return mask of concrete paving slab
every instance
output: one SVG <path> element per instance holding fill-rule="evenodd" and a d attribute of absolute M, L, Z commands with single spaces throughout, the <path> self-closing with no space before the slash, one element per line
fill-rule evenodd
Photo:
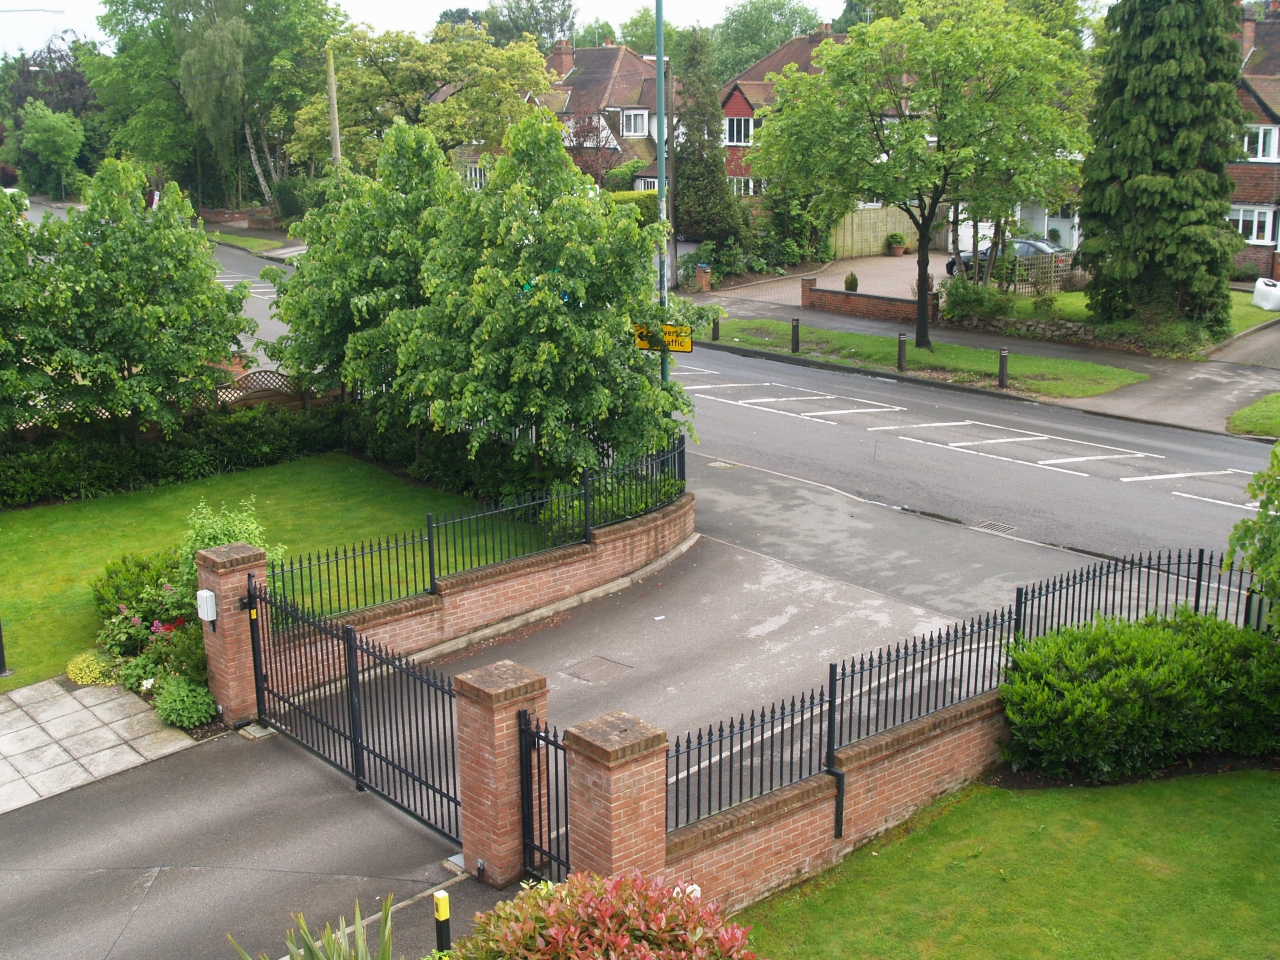
<path fill-rule="evenodd" d="M 55 680 L 47 680 L 11 691 L 7 694 L 14 702 L 24 707 L 42 700 L 66 695 L 65 691 Z"/>
<path fill-rule="evenodd" d="M 87 707 L 94 706 L 116 699 L 131 695 L 124 688 L 118 685 L 93 685 L 79 688 L 71 693 L 74 697 Z"/>
<path fill-rule="evenodd" d="M 102 751 L 80 758 L 80 763 L 95 778 L 103 778 L 144 763 L 151 758 L 145 757 L 127 744 L 119 743 Z M 189 746 L 191 741 L 187 737 Z"/>
<path fill-rule="evenodd" d="M 75 760 L 34 774 L 28 774 L 25 779 L 43 798 L 61 793 L 94 781 L 95 777 Z"/>
<path fill-rule="evenodd" d="M 53 743 L 53 739 L 42 729 L 35 724 L 0 737 L 0 757 L 11 757 L 42 746 Z"/>
<path fill-rule="evenodd" d="M 101 721 L 88 710 L 83 708 L 42 723 L 41 725 L 55 740 L 62 740 L 101 727 Z"/>
<path fill-rule="evenodd" d="M 15 704 L 15 709 L 0 716 L 0 737 L 7 735 L 16 731 L 28 728 L 36 725 L 36 721 Z"/>
<path fill-rule="evenodd" d="M 7 758 L 11 765 L 23 776 L 29 778 L 34 775 L 64 764 L 74 762 L 72 757 L 56 743 L 51 742 L 47 744 Z"/>
<path fill-rule="evenodd" d="M 21 708 L 11 698 L 6 695 L 0 695 L 0 718 L 1 718 Z"/>
<path fill-rule="evenodd" d="M 148 709 L 142 712 L 108 724 L 109 728 L 124 740 L 129 741 L 167 729 L 154 712 Z"/>
<path fill-rule="evenodd" d="M 167 727 L 130 740 L 128 745 L 148 760 L 155 760 L 192 746 L 196 743 L 192 738 L 180 730 Z"/>
<path fill-rule="evenodd" d="M 26 780 L 22 779 L 0 785 L 0 815 L 10 811 L 34 802 L 40 799 L 40 795 Z"/>
<path fill-rule="evenodd" d="M 117 698 L 89 707 L 90 711 L 107 725 L 121 720 L 141 714 L 149 710 L 148 704 L 140 698 L 128 693 L 128 695 Z"/>
<path fill-rule="evenodd" d="M 19 774 L 7 760 L 0 759 L 0 785 L 6 784 L 21 778 L 21 774 Z"/>
<path fill-rule="evenodd" d="M 59 695 L 43 699 L 23 706 L 24 711 L 39 723 L 43 723 L 75 712 L 83 709 L 79 701 L 64 692 Z"/>
<path fill-rule="evenodd" d="M 102 751 L 123 743 L 120 737 L 104 725 L 77 735 L 65 738 L 60 741 L 61 746 L 73 757 L 79 759 Z"/>

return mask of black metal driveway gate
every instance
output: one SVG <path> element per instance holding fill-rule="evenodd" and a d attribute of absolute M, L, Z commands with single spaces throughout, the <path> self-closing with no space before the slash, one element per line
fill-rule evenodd
<path fill-rule="evenodd" d="M 557 731 L 530 717 L 527 711 L 521 710 L 519 714 L 519 754 L 521 771 L 524 866 L 527 873 L 557 882 L 564 880 L 570 871 L 567 800 L 568 794 L 565 748 Z"/>
<path fill-rule="evenodd" d="M 358 790 L 371 789 L 443 836 L 460 843 L 453 680 L 391 653 L 355 631 L 276 597 L 250 575 L 248 593 L 258 712 L 260 719 L 354 778 Z"/>

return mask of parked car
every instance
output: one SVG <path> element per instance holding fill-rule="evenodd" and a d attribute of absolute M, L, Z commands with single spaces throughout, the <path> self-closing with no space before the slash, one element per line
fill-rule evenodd
<path fill-rule="evenodd" d="M 1070 254 L 1060 245 L 1050 240 L 1038 238 L 1029 239 L 1016 239 L 1009 242 L 1008 247 L 1012 249 L 1014 256 L 1020 259 L 1055 253 L 1055 264 L 1066 266 Z M 985 264 L 989 254 L 990 245 L 979 249 L 978 254 L 979 265 Z M 956 260 L 954 256 L 947 262 L 946 269 L 948 276 L 955 276 Z M 962 252 L 959 258 L 967 270 L 972 258 L 972 252 Z"/>

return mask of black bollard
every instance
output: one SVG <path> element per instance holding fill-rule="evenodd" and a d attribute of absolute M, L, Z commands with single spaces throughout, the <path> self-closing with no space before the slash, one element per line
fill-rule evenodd
<path fill-rule="evenodd" d="M 440 890 L 434 893 L 434 902 L 435 910 L 437 951 L 444 953 L 451 950 L 449 895 L 447 891 Z"/>
<path fill-rule="evenodd" d="M 2 624 L 0 624 L 0 677 L 6 677 L 12 675 L 13 671 L 7 669 L 3 637 L 3 631 Z"/>
<path fill-rule="evenodd" d="M 898 339 L 897 368 L 898 372 L 905 372 L 906 368 L 907 340 L 907 333 L 900 333 Z"/>
<path fill-rule="evenodd" d="M 791 331 L 791 351 L 794 355 L 800 352 L 800 320 L 792 318 Z"/>
<path fill-rule="evenodd" d="M 999 360 L 999 378 L 998 383 L 1000 388 L 1004 389 L 1008 387 L 1008 360 L 1009 352 L 1007 348 L 1001 348 Z"/>
<path fill-rule="evenodd" d="M 713 319 L 711 333 L 711 341 L 718 341 L 720 338 L 720 322 L 718 317 Z"/>

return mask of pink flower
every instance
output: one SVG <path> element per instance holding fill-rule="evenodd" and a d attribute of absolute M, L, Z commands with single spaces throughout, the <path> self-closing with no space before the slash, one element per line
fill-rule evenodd
<path fill-rule="evenodd" d="M 126 614 L 128 613 L 126 605 L 122 603 L 117 606 L 121 614 Z"/>
<path fill-rule="evenodd" d="M 141 622 L 139 617 L 134 616 L 131 620 L 132 626 L 140 626 Z"/>
<path fill-rule="evenodd" d="M 162 631 L 162 625 L 159 620 L 155 620 L 150 628 L 152 633 L 158 633 Z"/>
<path fill-rule="evenodd" d="M 161 588 L 167 592 L 172 592 L 173 588 L 170 584 L 164 583 Z"/>

